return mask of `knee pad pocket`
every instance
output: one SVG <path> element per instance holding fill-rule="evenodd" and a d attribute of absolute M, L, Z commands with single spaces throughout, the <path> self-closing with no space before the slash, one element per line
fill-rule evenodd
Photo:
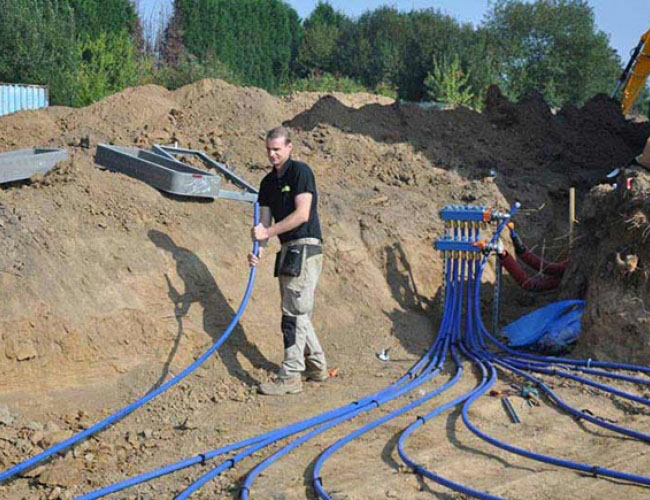
<path fill-rule="evenodd" d="M 296 341 L 296 328 L 297 318 L 293 316 L 283 315 L 281 322 L 281 327 L 283 335 L 284 348 L 287 349 L 295 345 Z"/>

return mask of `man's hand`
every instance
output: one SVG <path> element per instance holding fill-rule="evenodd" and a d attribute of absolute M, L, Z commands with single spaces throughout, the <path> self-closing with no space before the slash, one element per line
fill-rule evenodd
<path fill-rule="evenodd" d="M 263 252 L 263 250 L 260 246 L 259 251 L 259 256 L 254 255 L 252 252 L 248 254 L 247 260 L 250 267 L 255 267 L 260 263 Z"/>
<path fill-rule="evenodd" d="M 266 240 L 271 237 L 271 235 L 268 228 L 267 228 L 261 223 L 251 229 L 251 236 L 253 241 L 262 241 Z"/>

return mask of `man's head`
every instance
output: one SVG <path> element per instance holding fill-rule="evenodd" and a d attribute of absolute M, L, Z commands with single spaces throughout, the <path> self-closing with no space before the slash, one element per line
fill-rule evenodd
<path fill-rule="evenodd" d="M 274 168 L 280 169 L 290 156 L 292 151 L 292 146 L 289 129 L 283 127 L 277 127 L 267 132 L 266 139 L 266 144 L 267 154 L 269 161 Z"/>

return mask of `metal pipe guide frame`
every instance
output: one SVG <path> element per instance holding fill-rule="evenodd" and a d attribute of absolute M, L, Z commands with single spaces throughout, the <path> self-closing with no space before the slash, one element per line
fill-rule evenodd
<path fill-rule="evenodd" d="M 64 161 L 68 158 L 68 153 L 65 149 L 53 148 L 32 148 L 12 151 L 0 154 L 0 184 L 28 179 L 36 174 L 45 174 L 51 170 L 57 163 Z"/>
<path fill-rule="evenodd" d="M 205 198 L 220 198 L 254 203 L 257 199 L 258 194 L 255 188 L 229 170 L 227 166 L 214 160 L 201 151 L 166 146 L 154 145 L 151 152 L 138 148 L 99 144 L 95 156 L 95 163 L 103 168 L 122 173 L 142 181 L 160 190 L 176 195 Z M 221 189 L 222 177 L 212 172 L 191 166 L 176 159 L 174 154 L 198 156 L 207 168 L 213 168 L 236 186 L 240 188 L 240 192 Z"/>

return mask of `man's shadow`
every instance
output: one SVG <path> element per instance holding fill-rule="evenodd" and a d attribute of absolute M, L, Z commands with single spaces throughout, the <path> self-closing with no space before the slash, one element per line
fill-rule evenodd
<path fill-rule="evenodd" d="M 203 308 L 203 329 L 216 341 L 236 314 L 220 291 L 212 275 L 207 267 L 197 255 L 185 248 L 177 246 L 169 235 L 156 230 L 150 230 L 147 235 L 156 246 L 170 253 L 176 262 L 176 272 L 183 281 L 185 289 L 182 294 L 174 287 L 166 272 L 165 277 L 169 291 L 168 295 L 174 306 L 174 313 L 178 326 L 178 332 L 172 349 L 164 366 L 162 374 L 154 386 L 154 389 L 160 386 L 165 380 L 169 372 L 170 365 L 178 349 L 183 332 L 183 320 L 193 303 L 197 303 Z M 256 346 L 248 340 L 241 325 L 237 324 L 227 340 L 219 349 L 219 354 L 229 373 L 250 386 L 258 383 L 241 365 L 237 359 L 237 353 L 241 353 L 256 367 L 275 372 L 279 367 L 266 359 Z"/>

